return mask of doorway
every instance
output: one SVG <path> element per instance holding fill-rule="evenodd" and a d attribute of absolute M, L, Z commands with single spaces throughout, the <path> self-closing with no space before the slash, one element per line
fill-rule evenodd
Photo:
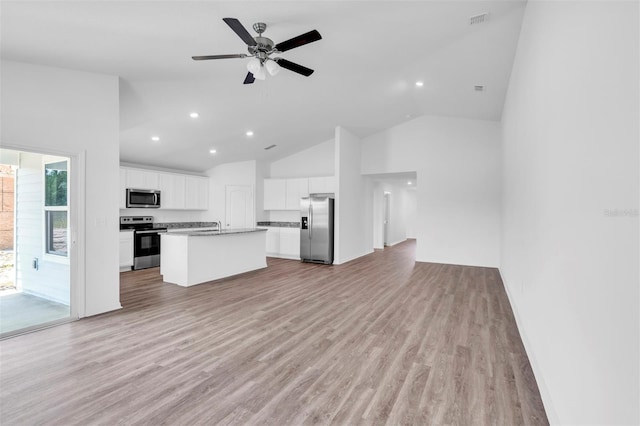
<path fill-rule="evenodd" d="M 226 188 L 226 206 L 225 223 L 227 229 L 234 229 L 251 228 L 255 227 L 254 214 L 253 191 L 252 186 L 246 185 L 228 185 Z"/>
<path fill-rule="evenodd" d="M 0 288 L 0 338 L 65 321 L 71 319 L 71 271 L 70 210 L 71 158 L 37 153 L 0 149 L 0 170 L 4 172 L 2 176 L 2 211 L 0 235 L 4 262 L 2 266 L 4 284 Z"/>
<path fill-rule="evenodd" d="M 382 250 L 386 247 L 392 246 L 403 241 L 416 238 L 417 208 L 417 172 L 400 172 L 396 173 L 388 173 L 364 175 L 371 180 L 372 198 L 373 249 Z"/>

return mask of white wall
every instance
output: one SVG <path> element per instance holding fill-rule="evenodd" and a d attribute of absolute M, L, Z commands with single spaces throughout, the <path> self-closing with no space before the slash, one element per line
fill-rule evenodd
<path fill-rule="evenodd" d="M 26 293 L 67 305 L 70 305 L 70 268 L 69 263 L 49 260 L 51 255 L 45 256 L 44 227 L 44 215 L 43 211 L 44 201 L 44 184 L 43 155 L 31 153 L 20 153 L 19 167 L 16 171 L 16 201 L 15 206 L 16 226 L 15 230 L 16 238 L 16 265 L 17 287 Z M 33 268 L 33 258 L 38 258 L 38 269 Z"/>
<path fill-rule="evenodd" d="M 221 221 L 225 228 L 226 204 L 226 187 L 229 185 L 244 185 L 251 186 L 253 191 L 254 197 L 253 201 L 255 206 L 256 161 L 248 161 L 222 164 L 211 169 L 206 172 L 210 179 L 209 209 L 204 216 L 203 220 L 210 221 Z"/>
<path fill-rule="evenodd" d="M 309 177 L 322 176 L 334 176 L 334 168 L 335 144 L 333 139 L 331 139 L 279 160 L 275 161 L 270 164 L 270 177 L 275 178 Z"/>
<path fill-rule="evenodd" d="M 372 234 L 373 188 L 371 180 L 363 177 L 360 172 L 361 150 L 361 140 L 342 127 L 337 127 L 335 141 L 335 168 L 338 185 L 335 204 L 334 236 L 334 263 L 341 264 L 372 252 L 373 243 Z"/>
<path fill-rule="evenodd" d="M 362 174 L 394 173 L 417 171 L 419 182 L 416 194 L 418 217 L 415 233 L 417 240 L 416 261 L 496 267 L 499 261 L 500 227 L 500 123 L 465 119 L 429 116 L 423 116 L 363 139 L 362 158 Z"/>
<path fill-rule="evenodd" d="M 637 2 L 530 2 L 527 6 L 503 116 L 504 186 L 502 255 L 501 270 L 551 423 L 558 424 L 639 424 L 639 269 L 638 264 L 639 124 L 639 42 Z"/>
<path fill-rule="evenodd" d="M 82 216 L 78 218 L 78 226 L 71 232 L 77 232 L 79 255 L 77 306 L 80 310 L 80 316 L 96 314 L 119 308 L 118 214 L 119 138 L 119 108 L 118 77 L 8 61 L 1 61 L 1 121 L 0 142 L 6 147 L 64 155 L 70 154 L 85 159 L 84 169 L 85 179 L 77 184 L 81 185 L 80 191 L 70 195 L 84 197 L 81 207 Z"/>
<path fill-rule="evenodd" d="M 416 227 L 418 219 L 417 212 L 417 192 L 415 187 L 405 189 L 403 200 L 403 209 L 404 217 L 406 228 L 406 238 L 416 238 Z"/>
<path fill-rule="evenodd" d="M 269 164 L 265 162 L 258 161 L 256 162 L 255 183 L 255 208 L 256 212 L 255 216 L 256 222 L 269 220 L 269 212 L 264 210 L 264 179 L 268 177 L 269 173 Z"/>

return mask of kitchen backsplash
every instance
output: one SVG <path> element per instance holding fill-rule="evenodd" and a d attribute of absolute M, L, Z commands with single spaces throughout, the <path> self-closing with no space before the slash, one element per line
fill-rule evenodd
<path fill-rule="evenodd" d="M 153 216 L 156 223 L 187 222 L 200 222 L 205 220 L 208 212 L 204 211 L 180 211 L 156 209 L 134 208 L 129 208 L 127 209 L 120 209 L 120 216 Z"/>
<path fill-rule="evenodd" d="M 296 228 L 300 227 L 300 222 L 292 222 L 272 221 L 259 221 L 258 223 L 257 221 L 257 226 L 264 226 L 279 227 Z"/>
<path fill-rule="evenodd" d="M 165 227 L 169 229 L 182 229 L 195 228 L 199 228 L 218 227 L 217 222 L 204 222 L 200 221 L 190 222 L 157 222 L 156 220 L 156 225 L 160 227 Z"/>

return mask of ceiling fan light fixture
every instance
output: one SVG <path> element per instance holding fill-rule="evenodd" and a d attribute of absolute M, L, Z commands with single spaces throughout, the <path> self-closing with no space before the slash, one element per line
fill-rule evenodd
<path fill-rule="evenodd" d="M 259 80 L 265 80 L 266 78 L 266 72 L 264 66 L 261 65 L 258 70 L 258 71 L 254 73 L 252 72 L 255 78 Z"/>
<path fill-rule="evenodd" d="M 272 60 L 268 60 L 265 62 L 265 66 L 267 70 L 271 76 L 275 76 L 279 72 L 281 68 L 279 64 L 276 61 Z"/>
<path fill-rule="evenodd" d="M 261 67 L 261 64 L 259 59 L 254 57 L 247 62 L 247 70 L 253 74 L 256 75 L 259 71 Z"/>

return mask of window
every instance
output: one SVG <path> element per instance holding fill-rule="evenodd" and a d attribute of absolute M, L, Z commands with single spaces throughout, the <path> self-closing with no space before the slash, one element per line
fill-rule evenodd
<path fill-rule="evenodd" d="M 68 243 L 69 239 L 68 216 L 68 160 L 51 163 L 45 163 L 44 167 L 45 181 L 45 204 L 44 208 L 45 218 L 45 254 L 68 257 Z"/>

